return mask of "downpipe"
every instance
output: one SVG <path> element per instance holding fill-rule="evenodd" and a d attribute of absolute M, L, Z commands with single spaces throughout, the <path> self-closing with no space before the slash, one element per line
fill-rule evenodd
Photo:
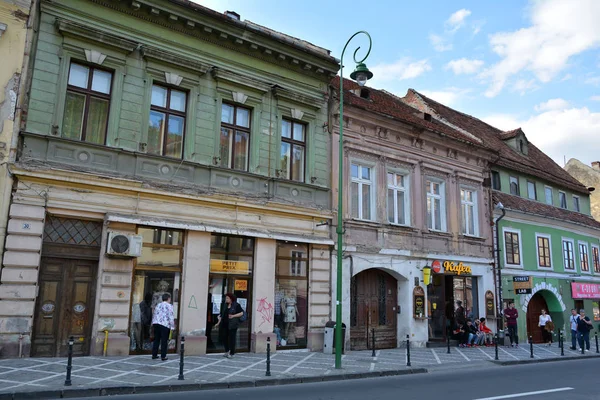
<path fill-rule="evenodd" d="M 104 333 L 105 337 L 104 335 L 103 353 L 103 356 L 106 357 L 107 355 L 108 336 L 108 330 L 105 330 Z"/>

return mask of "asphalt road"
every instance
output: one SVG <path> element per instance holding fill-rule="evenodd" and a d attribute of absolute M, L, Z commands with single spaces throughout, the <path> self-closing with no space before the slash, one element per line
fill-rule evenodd
<path fill-rule="evenodd" d="M 400 398 L 404 400 L 491 400 L 514 399 L 537 400 L 535 399 L 556 400 L 600 399 L 600 390 L 597 385 L 600 368 L 600 359 L 581 360 L 510 366 L 471 367 L 466 362 L 456 369 L 435 371 L 425 374 L 296 385 L 290 385 L 255 388 L 214 390 L 204 390 L 192 392 L 170 393 L 118 396 L 117 400 L 182 400 L 186 399 L 203 400 L 258 400 L 273 399 L 296 400 L 387 400 Z"/>

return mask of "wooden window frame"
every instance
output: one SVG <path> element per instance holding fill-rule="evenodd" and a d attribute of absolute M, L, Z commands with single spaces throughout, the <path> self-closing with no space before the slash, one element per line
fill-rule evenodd
<path fill-rule="evenodd" d="M 235 159 L 235 143 L 231 148 L 231 161 L 226 168 L 239 171 L 248 171 L 250 164 L 250 158 L 252 138 L 251 128 L 252 126 L 252 108 L 239 105 L 223 101 L 220 108 L 219 119 L 221 118 L 223 106 L 233 107 L 233 124 L 231 124 L 220 121 L 219 138 L 219 147 L 222 133 L 220 129 L 225 128 L 232 130 L 234 136 L 233 140 L 235 141 L 236 130 L 244 132 L 248 134 L 248 141 L 246 159 L 246 165 L 244 169 L 234 169 Z M 237 125 L 237 109 L 240 108 L 248 111 L 248 127 L 245 127 Z M 219 150 L 219 152 L 219 158 L 221 155 Z M 219 165 L 223 166 L 221 163 Z"/>
<path fill-rule="evenodd" d="M 159 112 L 165 114 L 165 131 L 161 139 L 162 143 L 160 156 L 176 159 L 183 159 L 185 152 L 185 136 L 187 125 L 187 113 L 189 98 L 189 91 L 176 87 L 164 84 L 153 82 L 151 86 L 151 91 L 154 86 L 162 88 L 167 90 L 166 97 L 166 108 L 158 106 L 152 104 L 152 97 L 150 101 L 150 113 L 153 111 Z M 183 118 L 184 122 L 183 125 L 182 142 L 181 157 L 176 157 L 165 155 L 167 143 L 166 136 L 168 135 L 169 119 L 171 115 L 177 116 Z M 185 104 L 185 111 L 174 110 L 170 108 L 171 92 L 172 90 L 184 93 L 186 97 Z M 151 128 L 148 125 L 148 130 Z"/>
<path fill-rule="evenodd" d="M 542 268 L 544 269 L 548 268 L 552 268 L 552 258 L 551 237 L 548 235 L 536 234 L 536 243 L 538 268 Z M 547 242 L 547 246 L 545 246 L 543 242 L 540 246 L 540 240 Z M 543 249 L 544 254 L 541 253 Z"/>
<path fill-rule="evenodd" d="M 600 247 L 595 245 L 592 245 L 592 259 L 594 270 L 593 268 L 594 273 L 600 273 Z"/>
<path fill-rule="evenodd" d="M 503 230 L 504 239 L 505 261 L 506 265 L 517 266 L 522 267 L 523 257 L 522 258 L 521 239 L 521 232 L 514 230 Z M 512 251 L 509 253 L 508 246 L 507 236 L 511 235 L 511 247 Z M 516 250 L 518 251 L 515 252 L 514 240 L 514 236 L 516 236 Z M 519 262 L 514 262 L 517 256 Z"/>
<path fill-rule="evenodd" d="M 563 265 L 565 271 L 576 271 L 575 260 L 574 241 L 571 239 L 562 238 L 562 245 Z M 570 248 L 565 248 L 565 244 L 570 244 Z M 568 266 L 572 264 L 572 268 Z"/>
<path fill-rule="evenodd" d="M 284 178 L 296 182 L 305 182 L 306 176 L 307 137 L 308 127 L 307 123 L 302 123 L 288 118 L 283 118 L 283 120 L 291 124 L 291 133 L 290 138 L 285 138 L 281 133 L 281 142 L 290 144 L 290 156 L 288 162 L 287 171 L 289 176 Z M 292 166 L 293 152 L 295 146 L 297 147 L 301 147 L 304 149 L 303 154 L 303 173 L 302 179 L 298 179 L 293 176 L 293 170 Z M 294 125 L 299 125 L 303 127 L 303 131 L 304 141 L 300 141 L 293 139 Z"/>
<path fill-rule="evenodd" d="M 578 242 L 579 253 L 580 261 L 580 269 L 582 273 L 586 273 L 587 274 L 591 273 L 589 258 L 588 243 L 584 242 Z"/>

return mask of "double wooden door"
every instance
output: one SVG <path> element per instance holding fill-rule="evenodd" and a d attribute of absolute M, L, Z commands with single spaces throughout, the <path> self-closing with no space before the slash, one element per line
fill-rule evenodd
<path fill-rule="evenodd" d="M 529 335 L 531 335 L 534 343 L 543 343 L 543 339 L 540 326 L 538 328 L 539 318 L 542 309 L 546 310 L 548 313 L 548 309 L 546 301 L 540 293 L 536 293 L 531 299 L 528 304 L 527 313 L 527 330 Z"/>
<path fill-rule="evenodd" d="M 45 356 L 51 357 L 56 356 L 63 357 L 67 355 L 69 337 L 74 336 L 73 354 L 77 356 L 89 354 L 91 330 L 96 287 L 97 261 L 68 259 L 63 258 L 43 257 L 41 263 L 39 281 L 39 292 L 36 304 L 32 344 L 32 356 L 36 357 Z"/>
<path fill-rule="evenodd" d="M 351 349 L 356 350 L 372 349 L 372 338 L 374 333 L 376 349 L 391 348 L 397 347 L 397 280 L 387 273 L 376 269 L 370 269 L 360 273 L 353 278 L 351 288 L 351 324 L 350 331 Z"/>

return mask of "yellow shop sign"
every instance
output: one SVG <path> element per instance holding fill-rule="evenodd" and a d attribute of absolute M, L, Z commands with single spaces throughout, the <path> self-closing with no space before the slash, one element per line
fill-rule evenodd
<path fill-rule="evenodd" d="M 445 261 L 443 265 L 444 267 L 445 273 L 450 273 L 458 275 L 464 274 L 468 274 L 468 275 L 472 274 L 472 270 L 470 266 L 463 265 L 462 261 L 457 264 L 453 262 L 447 261 Z"/>
<path fill-rule="evenodd" d="M 233 274 L 249 274 L 249 263 L 246 261 L 234 261 L 228 260 L 210 259 L 210 272 L 218 273 Z"/>

